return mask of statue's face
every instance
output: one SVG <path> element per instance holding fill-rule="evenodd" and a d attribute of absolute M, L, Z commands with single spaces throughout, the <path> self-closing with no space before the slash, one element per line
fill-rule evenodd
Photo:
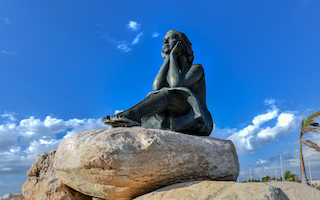
<path fill-rule="evenodd" d="M 178 41 L 180 41 L 179 37 L 176 33 L 172 32 L 168 32 L 170 33 L 167 33 L 163 40 L 163 53 L 168 54 L 169 54 Z"/>

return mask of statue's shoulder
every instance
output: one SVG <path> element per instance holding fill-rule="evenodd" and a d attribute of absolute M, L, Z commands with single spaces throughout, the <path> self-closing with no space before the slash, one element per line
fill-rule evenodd
<path fill-rule="evenodd" d="M 197 64 L 193 64 L 192 66 L 203 67 L 202 64 L 196 63 Z"/>
<path fill-rule="evenodd" d="M 203 66 L 200 64 L 193 64 L 191 68 L 192 71 L 204 72 Z"/>
<path fill-rule="evenodd" d="M 192 68 L 199 70 L 203 70 L 203 68 L 202 64 L 200 64 L 196 63 L 198 64 L 194 64 L 193 63 Z"/>

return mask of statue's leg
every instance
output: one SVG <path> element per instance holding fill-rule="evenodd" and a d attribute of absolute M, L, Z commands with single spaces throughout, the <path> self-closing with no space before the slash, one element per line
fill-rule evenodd
<path fill-rule="evenodd" d="M 163 112 L 168 110 L 171 114 L 181 116 L 186 114 L 190 111 L 191 107 L 183 97 L 173 91 L 163 90 L 155 94 L 152 94 L 148 96 L 140 102 L 134 106 L 122 112 L 115 115 L 110 116 L 106 116 L 106 117 L 102 119 L 103 122 L 114 126 L 136 126 L 141 124 L 141 117 L 145 115 L 150 115 Z"/>
<path fill-rule="evenodd" d="M 124 113 L 128 112 L 128 117 L 137 120 L 141 121 L 141 117 L 145 115 L 149 115 L 166 111 L 169 111 L 171 114 L 180 116 L 185 115 L 190 111 L 191 107 L 187 100 L 182 97 L 174 91 L 172 91 L 164 90 L 157 93 L 158 94 L 153 94 L 149 96 L 134 106 L 124 112 Z"/>

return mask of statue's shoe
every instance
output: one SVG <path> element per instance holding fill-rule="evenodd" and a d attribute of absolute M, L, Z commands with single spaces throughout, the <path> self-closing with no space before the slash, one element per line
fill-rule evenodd
<path fill-rule="evenodd" d="M 106 124 L 111 125 L 113 127 L 126 127 L 141 126 L 141 124 L 137 122 L 124 117 L 125 116 L 113 115 L 109 115 L 111 116 L 107 116 L 103 118 L 102 117 L 102 122 Z"/>

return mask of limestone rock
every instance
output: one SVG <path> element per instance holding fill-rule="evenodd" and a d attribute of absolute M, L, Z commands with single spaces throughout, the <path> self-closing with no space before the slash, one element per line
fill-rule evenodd
<path fill-rule="evenodd" d="M 239 166 L 238 159 L 234 145 L 231 141 L 207 137 L 194 136 L 168 131 L 153 129 L 148 129 L 140 128 L 117 128 L 109 130 L 93 130 L 84 132 L 74 135 L 62 142 L 57 150 L 54 167 L 61 181 L 72 188 L 84 194 L 105 199 L 131 199 L 135 197 L 168 185 L 189 181 L 210 180 L 228 180 L 232 181 L 236 180 L 239 172 Z"/>
<path fill-rule="evenodd" d="M 39 156 L 36 161 L 31 167 L 28 171 L 27 174 L 29 177 L 22 187 L 22 192 L 26 200 L 85 200 L 91 200 L 92 198 L 88 196 L 82 194 L 70 188 L 64 184 L 59 180 L 57 175 L 55 171 L 52 167 L 56 151 L 55 149 L 48 154 L 44 153 Z"/>
<path fill-rule="evenodd" d="M 279 188 L 287 195 L 290 200 L 313 200 L 320 199 L 320 190 L 317 190 L 317 189 L 307 185 L 299 183 L 283 181 L 282 182 L 278 181 L 279 182 L 267 182 L 266 184 L 274 186 Z"/>
<path fill-rule="evenodd" d="M 5 196 L 0 197 L 0 200 L 25 200 L 25 199 L 21 193 L 12 194 L 8 193 L 8 194 L 3 195 Z"/>
<path fill-rule="evenodd" d="M 159 189 L 155 191 L 141 196 L 134 199 L 135 200 L 197 200 L 290 200 L 281 190 L 281 189 L 273 186 L 262 183 L 239 183 L 227 181 L 195 181 L 193 182 L 189 182 L 176 184 L 172 185 Z"/>

